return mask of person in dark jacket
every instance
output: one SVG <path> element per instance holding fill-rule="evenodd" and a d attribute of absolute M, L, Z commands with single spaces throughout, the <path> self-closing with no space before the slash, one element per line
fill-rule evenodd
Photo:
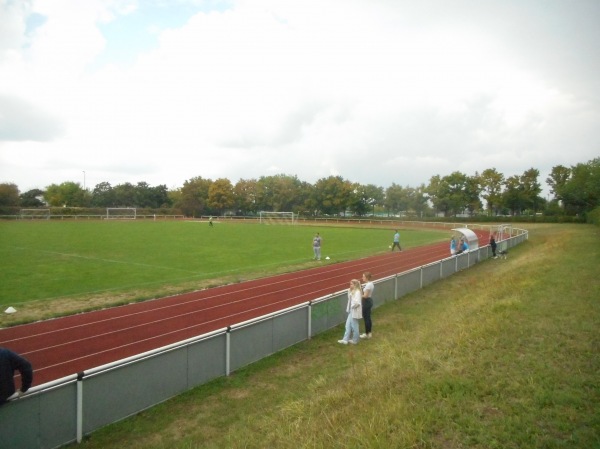
<path fill-rule="evenodd" d="M 496 254 L 497 244 L 495 240 L 495 237 L 492 235 L 490 238 L 490 244 L 492 251 L 492 257 L 495 258 L 498 256 Z"/>
<path fill-rule="evenodd" d="M 30 362 L 16 353 L 6 348 L 0 347 L 0 405 L 4 404 L 9 398 L 17 397 L 26 392 L 31 386 L 33 379 L 33 370 Z M 15 371 L 19 372 L 21 376 L 21 388 L 16 390 L 14 379 Z"/>

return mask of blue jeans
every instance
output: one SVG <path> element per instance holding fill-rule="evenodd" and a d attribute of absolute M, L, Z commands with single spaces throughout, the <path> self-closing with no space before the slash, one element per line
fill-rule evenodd
<path fill-rule="evenodd" d="M 350 336 L 352 333 L 352 340 L 357 344 L 359 340 L 359 320 L 352 317 L 351 311 L 348 315 L 345 328 L 345 332 L 343 340 L 350 341 Z"/>

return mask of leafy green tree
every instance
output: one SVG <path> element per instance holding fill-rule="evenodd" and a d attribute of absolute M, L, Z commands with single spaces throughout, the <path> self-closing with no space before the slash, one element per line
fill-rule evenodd
<path fill-rule="evenodd" d="M 180 204 L 182 196 L 181 189 L 182 188 L 178 188 L 173 190 L 168 190 L 167 192 L 169 204 L 176 208 L 179 207 L 176 205 Z M 178 213 L 175 210 L 174 213 Z"/>
<path fill-rule="evenodd" d="M 20 207 L 41 207 L 46 204 L 38 198 L 43 197 L 44 193 L 41 189 L 32 189 L 20 195 Z"/>
<path fill-rule="evenodd" d="M 274 189 L 272 200 L 273 200 L 273 211 L 291 211 L 298 210 L 304 202 L 304 196 L 302 182 L 295 176 L 284 175 L 282 174 L 274 177 L 274 181 L 273 185 Z"/>
<path fill-rule="evenodd" d="M 208 193 L 208 201 L 207 203 L 209 208 L 217 213 L 221 214 L 228 210 L 231 210 L 235 204 L 235 200 L 233 192 L 233 187 L 230 181 L 224 178 L 221 178 L 216 180 L 210 185 Z"/>
<path fill-rule="evenodd" d="M 59 185 L 53 184 L 47 187 L 44 196 L 45 199 L 48 204 L 54 207 L 82 207 L 86 206 L 86 196 L 85 191 L 78 183 L 67 181 L 69 182 L 64 182 Z"/>
<path fill-rule="evenodd" d="M 545 204 L 545 200 L 540 197 L 541 190 L 541 186 L 538 181 L 539 171 L 532 168 L 527 170 L 520 176 L 515 175 L 507 178 L 504 184 L 504 190 L 502 194 L 502 205 L 510 210 L 512 215 L 520 215 L 527 210 L 531 210 L 534 214 L 538 209 Z"/>
<path fill-rule="evenodd" d="M 354 183 L 353 186 L 352 194 L 348 200 L 347 209 L 355 215 L 359 216 L 363 216 L 367 214 L 371 209 L 371 205 L 374 200 L 371 199 L 369 194 L 365 186 L 358 183 Z M 345 215 L 345 211 L 341 212 Z"/>
<path fill-rule="evenodd" d="M 274 198 L 276 190 L 276 182 L 275 177 L 271 176 L 261 176 L 257 182 L 256 187 L 256 203 L 257 211 L 275 211 L 274 207 Z"/>
<path fill-rule="evenodd" d="M 540 209 L 540 205 L 544 203 L 544 199 L 540 197 L 541 189 L 541 185 L 538 181 L 539 174 L 539 170 L 532 168 L 530 168 L 521 175 L 520 179 L 525 199 L 526 208 L 531 209 L 535 212 Z"/>
<path fill-rule="evenodd" d="M 297 199 L 296 211 L 297 213 L 310 211 L 315 209 L 314 194 L 314 186 L 308 182 L 302 181 L 299 188 L 299 196 Z"/>
<path fill-rule="evenodd" d="M 354 188 L 353 184 L 345 180 L 340 176 L 330 176 L 328 177 L 319 179 L 316 183 L 313 197 L 315 201 L 316 210 L 322 214 L 335 215 L 342 213 L 347 209 L 353 194 Z"/>
<path fill-rule="evenodd" d="M 445 183 L 439 175 L 435 175 L 430 178 L 429 184 L 426 187 L 425 191 L 428 199 L 432 204 L 436 212 L 443 212 L 446 217 L 448 213 L 449 208 L 446 196 L 447 186 L 445 186 Z"/>
<path fill-rule="evenodd" d="M 352 194 L 349 196 L 347 204 L 347 209 L 351 211 L 356 215 L 361 216 L 371 214 L 375 214 L 375 207 L 384 205 L 385 196 L 383 188 L 376 186 L 372 184 L 364 185 L 355 182 L 352 186 Z"/>
<path fill-rule="evenodd" d="M 584 214 L 600 206 L 600 158 L 596 158 L 586 163 L 581 163 L 571 167 L 571 176 L 569 180 L 565 182 L 563 186 L 558 188 L 558 194 L 562 198 L 565 205 L 565 209 L 572 214 Z"/>
<path fill-rule="evenodd" d="M 443 178 L 445 190 L 444 191 L 447 199 L 448 209 L 455 215 L 463 212 L 468 207 L 471 197 L 469 192 L 468 179 L 467 175 L 457 171 L 456 171 Z"/>
<path fill-rule="evenodd" d="M 456 171 L 442 178 L 438 175 L 431 177 L 427 192 L 432 203 L 437 210 L 443 212 L 445 216 L 454 215 L 461 213 L 472 205 L 474 192 L 476 188 L 465 174 Z"/>
<path fill-rule="evenodd" d="M 116 203 L 115 198 L 115 193 L 110 183 L 106 182 L 103 182 L 96 185 L 92 192 L 92 197 L 91 204 L 95 207 L 115 207 Z"/>
<path fill-rule="evenodd" d="M 388 214 L 396 215 L 402 212 L 406 212 L 409 208 L 410 198 L 410 193 L 404 188 L 396 183 L 392 183 L 392 185 L 385 190 L 385 206 L 388 210 Z"/>
<path fill-rule="evenodd" d="M 481 191 L 480 177 L 477 173 L 475 176 L 467 177 L 464 192 L 466 202 L 466 207 L 470 214 L 472 216 L 477 213 L 482 209 L 482 204 L 480 199 Z"/>
<path fill-rule="evenodd" d="M 504 175 L 500 173 L 494 168 L 490 169 L 487 169 L 482 172 L 479 178 L 481 189 L 481 196 L 485 201 L 488 215 L 498 215 L 502 199 L 502 188 L 504 181 Z"/>
<path fill-rule="evenodd" d="M 199 177 L 195 177 L 185 182 L 181 190 L 181 196 L 180 201 L 177 205 L 185 215 L 192 216 L 201 216 L 206 212 L 210 186 L 212 184 L 212 180 Z"/>
<path fill-rule="evenodd" d="M 570 180 L 571 174 L 571 169 L 560 165 L 553 167 L 551 171 L 550 175 L 546 180 L 547 185 L 551 188 L 551 192 L 556 200 L 561 201 L 563 199 L 560 193 L 566 184 Z"/>
<path fill-rule="evenodd" d="M 137 207 L 137 201 L 136 188 L 132 183 L 127 182 L 122 184 L 117 185 L 113 188 L 114 196 L 114 207 Z"/>
<path fill-rule="evenodd" d="M 135 206 L 137 207 L 152 208 L 167 207 L 172 204 L 169 198 L 166 185 L 151 186 L 145 182 L 138 182 L 134 189 Z"/>
<path fill-rule="evenodd" d="M 305 201 L 302 182 L 295 176 L 280 174 L 273 176 L 263 176 L 257 181 L 256 190 L 256 196 L 257 210 L 273 211 L 277 212 L 298 210 L 302 206 Z"/>
<path fill-rule="evenodd" d="M 19 206 L 20 200 L 19 190 L 16 184 L 12 183 L 0 183 L 0 206 L 4 206 L 13 207 Z"/>
<path fill-rule="evenodd" d="M 503 193 L 502 195 L 503 199 L 502 204 L 511 211 L 511 215 L 520 215 L 522 211 L 526 206 L 527 202 L 519 176 L 513 175 L 505 180 Z"/>
<path fill-rule="evenodd" d="M 151 186 L 145 182 L 138 182 L 134 188 L 134 206 L 139 207 L 153 207 L 154 202 L 152 198 L 153 194 Z"/>
<path fill-rule="evenodd" d="M 244 215 L 257 213 L 256 201 L 257 181 L 254 179 L 240 179 L 233 188 L 233 192 L 235 200 L 235 206 L 238 213 Z"/>
<path fill-rule="evenodd" d="M 165 207 L 171 207 L 173 204 L 169 195 L 169 190 L 165 184 L 161 184 L 153 187 L 151 189 L 152 206 L 150 206 L 154 208 Z"/>
<path fill-rule="evenodd" d="M 367 197 L 367 202 L 371 208 L 371 212 L 374 214 L 377 206 L 384 206 L 385 202 L 385 193 L 383 188 L 372 184 L 367 184 L 369 185 L 364 186 L 364 191 Z"/>
<path fill-rule="evenodd" d="M 293 211 L 298 209 L 298 203 L 301 203 L 301 181 L 296 176 L 280 175 L 276 177 L 275 188 L 273 199 L 274 203 L 273 204 L 274 210 L 279 211 Z"/>
<path fill-rule="evenodd" d="M 428 200 L 426 192 L 426 187 L 423 183 L 419 187 L 415 188 L 407 188 L 409 200 L 409 205 L 408 209 L 414 211 L 417 217 L 421 218 L 429 212 L 430 208 L 428 204 Z"/>

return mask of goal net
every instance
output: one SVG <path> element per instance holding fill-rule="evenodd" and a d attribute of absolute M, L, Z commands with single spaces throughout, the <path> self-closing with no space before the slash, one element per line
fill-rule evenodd
<path fill-rule="evenodd" d="M 512 237 L 512 225 L 510 224 L 501 224 L 497 226 L 496 233 L 496 241 L 500 241 L 505 240 L 511 237 Z"/>
<path fill-rule="evenodd" d="M 136 219 L 136 208 L 106 208 L 106 219 Z"/>
<path fill-rule="evenodd" d="M 20 209 L 20 219 L 49 219 L 51 215 L 50 209 Z"/>
<path fill-rule="evenodd" d="M 259 219 L 261 224 L 287 224 L 292 225 L 296 223 L 297 217 L 293 212 L 281 212 L 259 211 Z"/>

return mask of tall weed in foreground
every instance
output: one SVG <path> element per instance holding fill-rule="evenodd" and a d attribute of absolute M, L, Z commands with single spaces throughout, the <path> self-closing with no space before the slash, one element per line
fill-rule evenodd
<path fill-rule="evenodd" d="M 374 338 L 355 347 L 338 345 L 339 328 L 174 399 L 137 416 L 97 432 L 84 442 L 83 448 L 266 448 L 600 448 L 600 318 L 598 266 L 600 237 L 596 227 L 566 225 L 536 228 L 528 241 L 511 252 L 508 260 L 491 260 L 374 311 Z"/>

